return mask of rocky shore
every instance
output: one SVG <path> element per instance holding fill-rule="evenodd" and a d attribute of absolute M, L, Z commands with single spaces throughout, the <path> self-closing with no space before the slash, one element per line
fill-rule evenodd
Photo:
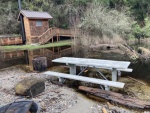
<path fill-rule="evenodd" d="M 33 100 L 39 104 L 41 111 L 41 113 L 86 113 L 100 113 L 102 112 L 102 108 L 106 108 L 106 109 L 109 113 L 117 111 L 115 112 L 119 113 L 138 113 L 143 112 L 145 111 L 138 111 L 140 110 L 122 108 L 122 107 L 116 104 L 117 105 L 113 105 L 113 111 L 112 109 L 108 109 L 106 102 L 101 102 L 94 100 L 92 100 L 88 98 L 82 94 L 76 91 L 75 89 L 64 86 L 55 85 L 48 81 L 46 81 L 45 85 L 46 83 L 45 91 L 42 93 L 31 99 Z M 0 71 L 0 83 L 1 81 L 0 88 L 0 106 L 2 106 L 17 100 L 25 97 L 16 96 L 14 90 L 14 86 L 20 81 L 27 77 L 33 76 L 40 77 L 45 77 L 41 74 L 43 73 L 28 73 L 18 66 L 13 66 L 13 67 L 2 69 Z M 147 111 L 144 112 L 146 113 L 150 113 Z"/>

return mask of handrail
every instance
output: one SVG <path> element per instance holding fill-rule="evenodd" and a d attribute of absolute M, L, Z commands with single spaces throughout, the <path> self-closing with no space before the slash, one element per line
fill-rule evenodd
<path fill-rule="evenodd" d="M 48 32 L 51 28 L 50 28 L 46 30 L 43 34 L 38 37 L 40 38 L 41 37 Z"/>
<path fill-rule="evenodd" d="M 38 37 L 40 45 L 41 44 L 45 43 L 49 40 L 53 38 L 55 36 L 67 35 L 66 36 L 68 35 L 73 36 L 73 34 L 72 30 L 59 28 L 53 27 L 48 29 L 44 32 L 44 33 L 39 36 Z M 45 37 L 46 37 L 46 38 L 45 39 Z"/>

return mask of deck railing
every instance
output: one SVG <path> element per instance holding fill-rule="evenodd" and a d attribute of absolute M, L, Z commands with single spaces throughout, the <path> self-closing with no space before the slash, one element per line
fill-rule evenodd
<path fill-rule="evenodd" d="M 39 44 L 43 44 L 47 42 L 48 42 L 51 38 L 53 43 L 53 37 L 56 36 L 56 37 L 63 36 L 68 36 L 73 37 L 74 36 L 73 31 L 74 30 L 67 29 L 69 30 L 58 28 L 52 27 L 54 28 L 49 28 L 48 30 L 38 37 L 39 41 Z"/>

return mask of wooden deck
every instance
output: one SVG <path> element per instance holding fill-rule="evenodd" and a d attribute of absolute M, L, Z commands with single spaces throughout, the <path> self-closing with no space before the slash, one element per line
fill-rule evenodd
<path fill-rule="evenodd" d="M 59 41 L 60 40 L 60 36 L 69 37 L 71 38 L 74 37 L 75 33 L 74 34 L 74 30 L 68 29 L 64 29 L 53 27 L 51 28 L 50 28 L 45 32 L 41 35 L 39 36 L 31 36 L 29 41 L 28 37 L 26 40 L 27 45 L 28 44 L 32 44 L 36 43 L 43 44 L 48 43 L 46 42 L 51 41 L 53 43 L 55 39 L 55 41 Z M 22 37 L 20 36 L 0 36 L 0 46 L 3 45 L 3 46 L 8 45 L 15 45 L 24 43 L 22 41 Z"/>
<path fill-rule="evenodd" d="M 73 30 L 69 29 L 64 29 L 58 28 L 52 27 L 54 28 L 50 28 L 40 36 L 37 38 L 37 39 L 39 43 L 39 44 L 43 44 L 47 43 L 50 39 L 51 40 L 53 44 L 54 41 L 54 37 L 56 37 L 56 40 L 59 41 L 59 37 L 61 36 L 70 37 L 74 37 L 75 34 Z"/>
<path fill-rule="evenodd" d="M 11 36 L 7 35 L 2 35 L 4 36 L 0 36 L 0 46 L 11 45 L 23 44 L 22 43 L 22 37 L 20 36 L 13 36 L 9 35 Z"/>

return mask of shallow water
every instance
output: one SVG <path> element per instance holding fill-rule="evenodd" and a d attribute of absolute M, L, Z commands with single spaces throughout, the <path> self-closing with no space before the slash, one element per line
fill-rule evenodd
<path fill-rule="evenodd" d="M 67 70 L 68 72 L 68 67 L 65 71 L 64 69 L 63 71 L 64 67 L 58 66 L 55 67 L 53 66 L 57 64 L 52 63 L 52 60 L 57 58 L 66 56 L 71 57 L 84 57 L 97 58 L 113 60 L 118 60 L 118 56 L 116 55 L 104 53 L 94 54 L 92 52 L 92 55 L 88 49 L 79 48 L 81 49 L 75 48 L 73 48 L 69 46 L 63 46 L 65 47 L 50 48 L 33 50 L 31 51 L 18 51 L 6 53 L 4 51 L 1 55 L 1 61 L 0 69 L 12 66 L 19 65 L 28 65 L 32 66 L 32 60 L 37 57 L 46 57 L 47 59 L 47 63 L 48 67 L 50 70 L 61 71 L 65 72 Z M 123 76 L 119 77 L 119 81 L 126 83 L 124 90 L 123 88 L 123 93 L 139 98 L 143 100 L 150 101 L 150 66 L 149 64 L 145 64 L 141 62 L 135 62 L 137 63 L 132 63 L 129 67 L 133 69 L 133 72 L 131 73 L 122 73 L 122 75 Z M 147 85 L 143 85 L 133 80 L 128 78 L 127 76 L 130 76 L 136 79 L 136 80 L 144 82 Z M 121 56 L 119 60 L 122 60 Z"/>
<path fill-rule="evenodd" d="M 64 47 L 48 48 L 39 49 L 28 51 L 20 51 L 6 52 L 2 52 L 0 56 L 1 57 L 0 64 L 1 62 L 0 69 L 12 66 L 23 64 L 23 65 L 26 64 L 32 66 L 32 61 L 34 58 L 41 57 L 46 57 L 47 59 L 47 64 L 48 68 L 53 66 L 56 63 L 52 63 L 52 60 L 57 58 L 66 56 L 69 57 L 78 57 L 82 58 L 86 57 L 95 58 L 105 59 L 112 60 L 126 60 L 124 56 L 121 56 L 113 53 L 101 52 L 94 54 L 96 53 L 90 53 L 92 52 L 88 50 L 90 49 L 84 48 L 80 48 L 68 46 L 62 46 Z M 128 67 L 133 69 L 133 72 L 131 73 L 123 73 L 124 76 L 129 76 L 133 77 L 137 79 L 139 79 L 149 84 L 150 84 L 150 65 L 139 61 L 140 62 L 136 62 L 129 64 L 131 65 Z"/>

